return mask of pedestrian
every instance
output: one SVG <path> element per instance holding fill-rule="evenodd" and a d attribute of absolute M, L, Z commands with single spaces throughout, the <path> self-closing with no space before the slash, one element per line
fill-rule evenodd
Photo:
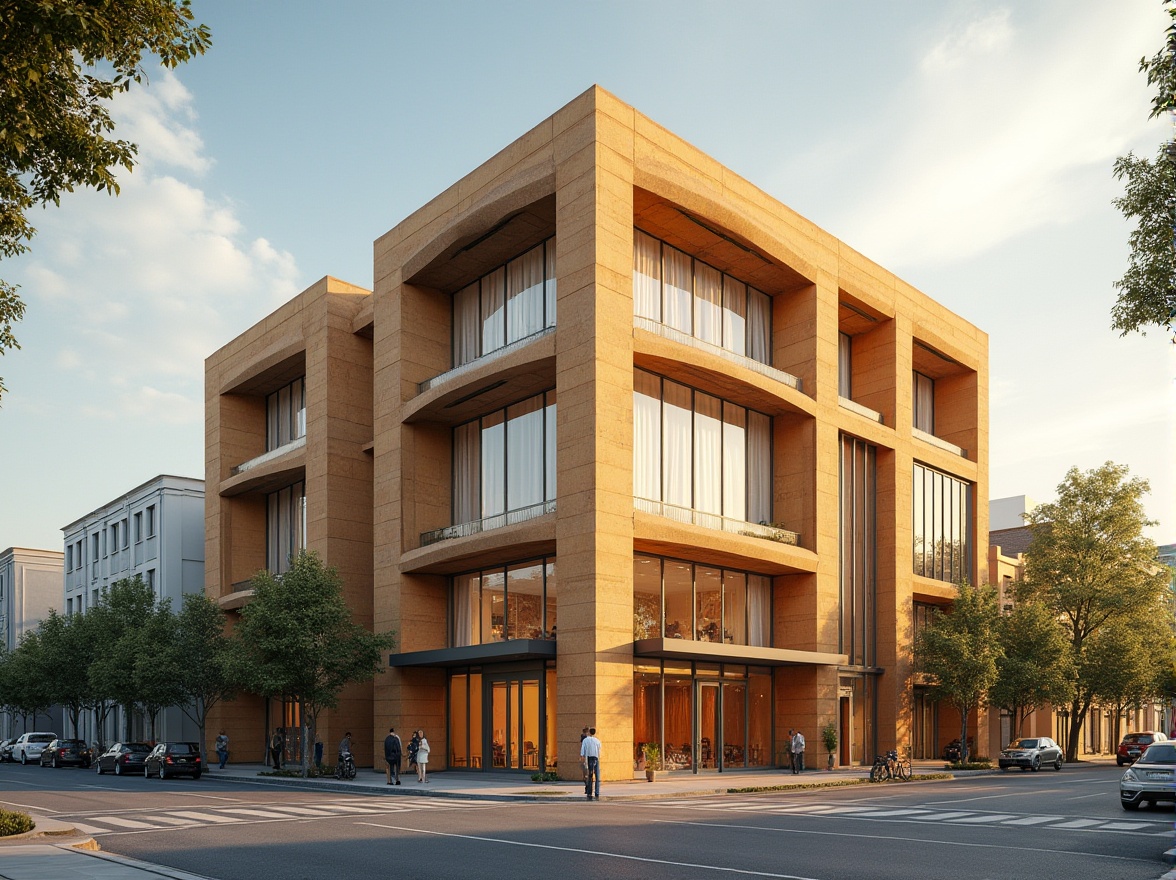
<path fill-rule="evenodd" d="M 793 755 L 793 773 L 802 773 L 805 768 L 804 764 L 805 752 L 805 738 L 799 729 L 797 729 L 791 740 L 791 748 Z"/>
<path fill-rule="evenodd" d="M 418 782 L 424 783 L 428 783 L 427 772 L 427 766 L 430 750 L 430 746 L 424 730 L 418 730 L 419 738 L 417 749 L 417 764 Z"/>
<path fill-rule="evenodd" d="M 387 766 L 387 785 L 401 785 L 400 774 L 402 755 L 402 743 L 394 728 L 390 727 L 389 732 L 384 741 L 384 754 Z"/>
<path fill-rule="evenodd" d="M 229 756 L 229 738 L 222 728 L 215 741 L 215 748 L 219 762 L 219 769 L 224 770 Z"/>
<path fill-rule="evenodd" d="M 408 749 L 408 757 L 407 768 L 411 771 L 417 771 L 417 763 L 420 738 L 418 730 L 414 730 L 410 742 Z"/>
<path fill-rule="evenodd" d="M 344 736 L 339 745 L 338 750 L 340 762 L 341 763 L 344 755 L 351 753 L 351 739 L 352 735 L 350 731 L 347 731 Z"/>
<path fill-rule="evenodd" d="M 595 799 L 599 801 L 601 784 L 600 771 L 601 742 L 596 736 L 596 730 L 593 726 L 581 742 L 581 748 L 580 752 L 583 764 L 587 767 L 585 778 L 585 791 L 587 800 L 592 801 L 595 794 Z M 593 791 L 593 778 L 595 782 Z"/>
<path fill-rule="evenodd" d="M 282 757 L 285 746 L 285 740 L 283 728 L 278 727 L 271 738 L 269 748 L 272 766 L 275 771 L 281 770 L 282 762 Z"/>
<path fill-rule="evenodd" d="M 582 757 L 581 762 L 582 775 L 586 789 L 588 785 L 588 767 L 587 760 Z M 580 737 L 581 746 L 589 734 L 589 727 L 583 727 Z"/>

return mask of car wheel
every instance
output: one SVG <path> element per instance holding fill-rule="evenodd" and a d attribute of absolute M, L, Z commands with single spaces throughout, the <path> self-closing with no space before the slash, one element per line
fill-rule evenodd
<path fill-rule="evenodd" d="M 202 772 L 198 771 L 193 774 L 193 780 L 198 780 L 201 778 Z"/>
<path fill-rule="evenodd" d="M 1054 763 L 1054 769 L 1059 772 L 1062 770 L 1063 764 L 1063 757 L 1059 756 Z"/>
<path fill-rule="evenodd" d="M 54 769 L 58 769 L 59 765 L 56 757 L 51 758 L 51 767 Z"/>
<path fill-rule="evenodd" d="M 1121 767 L 1124 763 L 1122 759 L 1117 757 L 1116 760 L 1116 764 Z"/>
<path fill-rule="evenodd" d="M 166 780 L 167 778 L 166 772 L 161 762 L 158 772 L 158 776 L 160 780 Z"/>
<path fill-rule="evenodd" d="M 1040 769 L 1040 757 L 1034 757 L 1032 761 L 1031 768 L 1032 772 L 1038 772 Z"/>
<path fill-rule="evenodd" d="M 27 757 L 27 753 L 23 752 L 22 751 L 21 760 L 21 764 L 26 766 L 28 762 Z"/>
<path fill-rule="evenodd" d="M 104 772 L 100 760 L 94 764 L 96 775 L 103 775 Z"/>
<path fill-rule="evenodd" d="M 144 766 L 144 770 L 143 770 L 145 779 L 146 778 L 150 778 L 150 772 L 147 766 L 145 764 Z"/>
<path fill-rule="evenodd" d="M 1141 802 L 1133 802 L 1122 800 L 1121 803 L 1122 808 L 1127 811 L 1136 811 L 1139 807 Z"/>

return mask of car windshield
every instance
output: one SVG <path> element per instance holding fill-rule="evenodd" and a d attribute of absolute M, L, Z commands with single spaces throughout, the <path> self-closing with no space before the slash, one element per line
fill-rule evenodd
<path fill-rule="evenodd" d="M 1157 744 L 1148 747 L 1140 760 L 1142 763 L 1153 764 L 1171 764 L 1176 765 L 1176 745 L 1166 744 Z"/>
<path fill-rule="evenodd" d="M 151 751 L 150 745 L 143 743 L 129 743 L 124 745 L 124 747 L 127 751 L 135 753 L 147 753 Z"/>
<path fill-rule="evenodd" d="M 56 738 L 51 734 L 34 734 L 29 737 L 28 742 L 33 743 L 47 743 L 51 742 Z"/>
<path fill-rule="evenodd" d="M 1124 743 L 1150 743 L 1152 739 L 1151 735 L 1135 734 L 1131 734 L 1124 738 Z"/>
<path fill-rule="evenodd" d="M 1039 747 L 1039 739 L 1022 739 L 1010 744 L 1009 748 L 1028 749 L 1034 749 Z"/>
<path fill-rule="evenodd" d="M 85 745 L 84 741 L 71 739 L 72 740 L 59 740 L 58 745 L 64 747 L 84 747 Z"/>
<path fill-rule="evenodd" d="M 169 746 L 168 751 L 172 754 L 189 754 L 193 753 L 193 750 L 188 743 L 174 743 Z"/>

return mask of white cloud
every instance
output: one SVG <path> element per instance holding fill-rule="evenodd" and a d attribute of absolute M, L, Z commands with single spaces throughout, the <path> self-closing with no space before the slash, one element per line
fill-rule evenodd
<path fill-rule="evenodd" d="M 119 138 L 133 141 L 138 147 L 138 163 L 145 168 L 168 165 L 200 173 L 211 167 L 212 161 L 202 153 L 203 142 L 197 130 L 189 124 L 196 120 L 192 97 L 173 72 L 164 69 L 147 88 L 135 87 L 117 97 L 112 105 L 112 115 L 115 119 Z"/>
<path fill-rule="evenodd" d="M 1013 32 L 1010 22 L 1010 9 L 1002 8 L 993 11 L 983 18 L 969 23 L 960 34 L 951 33 L 930 49 L 922 59 L 920 66 L 925 73 L 936 74 L 961 67 L 984 55 L 994 53 L 1009 46 L 1012 40 Z"/>

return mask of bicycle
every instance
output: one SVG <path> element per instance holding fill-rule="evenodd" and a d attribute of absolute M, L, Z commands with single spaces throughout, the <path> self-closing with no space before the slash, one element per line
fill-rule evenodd
<path fill-rule="evenodd" d="M 870 782 L 877 782 L 888 780 L 909 781 L 912 777 L 912 769 L 910 759 L 899 759 L 896 750 L 891 750 L 882 755 L 876 757 L 870 773 Z"/>
<path fill-rule="evenodd" d="M 338 762 L 336 766 L 335 775 L 336 779 L 345 780 L 355 779 L 356 774 L 356 768 L 352 754 L 348 751 L 340 754 Z"/>

